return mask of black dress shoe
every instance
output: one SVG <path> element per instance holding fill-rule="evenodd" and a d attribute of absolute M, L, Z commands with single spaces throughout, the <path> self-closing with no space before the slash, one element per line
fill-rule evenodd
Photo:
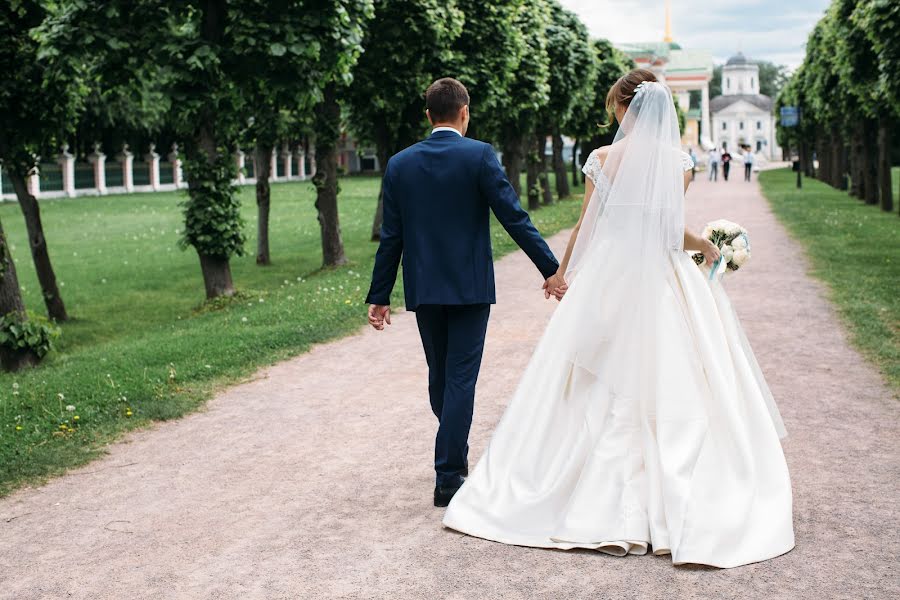
<path fill-rule="evenodd" d="M 461 483 L 460 486 L 449 487 L 439 486 L 435 486 L 434 497 L 434 506 L 439 507 L 444 507 L 448 506 L 453 497 L 461 487 Z"/>

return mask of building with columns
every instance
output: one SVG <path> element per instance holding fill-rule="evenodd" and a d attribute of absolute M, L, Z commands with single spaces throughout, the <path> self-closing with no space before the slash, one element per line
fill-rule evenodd
<path fill-rule="evenodd" d="M 685 115 L 685 129 L 681 141 L 685 147 L 704 148 L 712 148 L 710 112 L 709 84 L 713 74 L 713 62 L 711 52 L 704 50 L 687 50 L 672 40 L 669 2 L 667 1 L 666 10 L 665 36 L 662 42 L 623 44 L 618 47 L 633 59 L 638 67 L 652 70 L 659 80 L 668 86 Z"/>
<path fill-rule="evenodd" d="M 722 71 L 722 94 L 711 101 L 713 143 L 720 148 L 725 145 L 730 152 L 734 153 L 744 146 L 750 146 L 755 153 L 769 160 L 775 160 L 780 154 L 775 135 L 775 119 L 773 113 L 773 99 L 760 93 L 759 67 L 748 59 L 739 51 L 727 61 Z"/>

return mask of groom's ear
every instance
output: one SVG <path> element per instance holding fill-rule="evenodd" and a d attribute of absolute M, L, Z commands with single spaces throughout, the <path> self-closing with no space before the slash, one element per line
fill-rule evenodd
<path fill-rule="evenodd" d="M 433 126 L 434 122 L 431 116 L 430 111 L 429 109 L 426 109 L 426 115 L 429 121 Z"/>

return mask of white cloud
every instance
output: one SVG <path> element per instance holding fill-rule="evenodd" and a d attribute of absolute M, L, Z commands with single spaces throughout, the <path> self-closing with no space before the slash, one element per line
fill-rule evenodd
<path fill-rule="evenodd" d="M 795 67 L 802 61 L 806 39 L 813 26 L 822 16 L 831 0 L 741 0 L 737 3 L 690 0 L 672 0 L 672 20 L 673 38 L 684 47 L 710 50 L 717 61 L 721 63 L 739 49 L 752 58 L 773 61 Z M 616 43 L 662 40 L 664 33 L 664 0 L 560 0 L 563 5 L 579 15 L 594 36 L 607 38 Z"/>

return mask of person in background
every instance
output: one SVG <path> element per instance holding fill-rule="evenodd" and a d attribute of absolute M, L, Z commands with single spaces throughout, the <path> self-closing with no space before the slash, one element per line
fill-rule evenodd
<path fill-rule="evenodd" d="M 717 148 L 713 147 L 708 154 L 709 178 L 710 181 L 717 181 L 718 174 L 719 154 Z"/>
<path fill-rule="evenodd" d="M 751 181 L 751 177 L 753 166 L 755 161 L 755 157 L 751 147 L 746 145 L 743 156 L 744 162 L 744 180 L 748 182 Z"/>
<path fill-rule="evenodd" d="M 727 147 L 724 142 L 720 158 L 722 165 L 722 169 L 724 180 L 728 181 L 729 174 L 730 168 L 730 163 L 732 159 L 732 155 L 728 152 Z"/>
<path fill-rule="evenodd" d="M 698 158 L 692 146 L 689 150 L 689 155 L 691 159 L 692 163 L 691 172 L 691 178 L 692 182 L 695 178 L 696 172 L 696 165 L 698 161 Z"/>

